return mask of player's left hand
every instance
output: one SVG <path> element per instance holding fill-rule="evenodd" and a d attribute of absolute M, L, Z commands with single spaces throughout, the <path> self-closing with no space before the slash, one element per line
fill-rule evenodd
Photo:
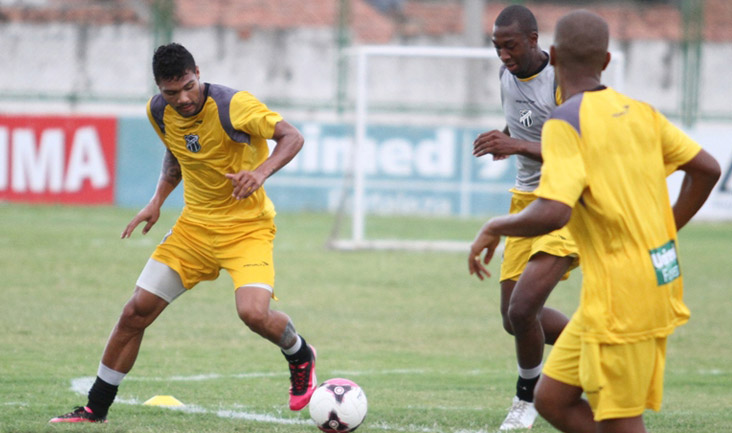
<path fill-rule="evenodd" d="M 233 189 L 232 196 L 238 200 L 243 199 L 248 197 L 261 187 L 264 182 L 265 178 L 255 171 L 243 170 L 237 173 L 226 173 L 225 176 L 232 181 Z"/>
<path fill-rule="evenodd" d="M 490 262 L 500 241 L 500 235 L 495 234 L 488 228 L 490 221 L 478 231 L 475 239 L 471 245 L 468 258 L 468 262 L 469 274 L 477 276 L 480 280 L 492 276 L 486 267 Z M 481 256 L 485 249 L 485 254 L 481 262 Z"/>

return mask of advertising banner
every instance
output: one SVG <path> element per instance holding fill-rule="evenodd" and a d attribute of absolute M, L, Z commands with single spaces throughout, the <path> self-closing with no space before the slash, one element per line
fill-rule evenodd
<path fill-rule="evenodd" d="M 296 158 L 265 182 L 265 187 L 279 211 L 332 211 L 352 209 L 354 196 L 353 179 L 353 163 L 362 164 L 365 177 L 362 199 L 368 214 L 407 214 L 449 216 L 485 216 L 507 213 L 515 175 L 515 158 L 494 162 L 491 157 L 474 158 L 471 152 L 474 138 L 486 129 L 447 126 L 401 127 L 390 125 L 370 125 L 366 142 L 355 154 L 353 125 L 344 123 L 294 122 L 305 138 L 305 145 Z M 153 194 L 160 174 L 164 148 L 145 117 L 129 117 L 117 121 L 93 119 L 94 124 L 75 118 L 67 119 L 71 126 L 64 134 L 67 161 L 72 152 L 88 155 L 84 158 L 74 157 L 84 163 L 84 170 L 72 169 L 69 162 L 60 168 L 46 161 L 49 150 L 43 150 L 51 138 L 44 138 L 42 133 L 59 128 L 45 118 L 40 127 L 33 127 L 36 153 L 26 151 L 16 164 L 16 184 L 25 188 L 25 196 L 40 197 L 29 192 L 32 177 L 38 185 L 52 185 L 51 179 L 63 179 L 53 185 L 73 185 L 82 174 L 87 188 L 108 177 L 117 181 L 114 203 L 127 207 L 143 207 Z M 716 220 L 732 220 L 732 127 L 724 125 L 717 127 L 705 126 L 686 131 L 719 160 L 723 170 L 723 177 L 695 219 Z M 10 175 L 8 150 L 15 146 L 25 149 L 29 144 L 11 144 L 15 128 L 29 128 L 15 123 L 8 127 L 8 118 L 0 117 L 0 199 L 7 197 L 13 181 Z M 675 173 L 669 179 L 669 192 L 673 203 L 678 195 L 682 173 Z M 182 185 L 166 200 L 166 206 L 179 208 L 183 206 Z M 100 140 L 81 139 L 93 135 L 88 130 L 75 139 L 85 125 L 94 125 Z M 103 150 L 104 161 L 115 161 L 113 151 L 115 141 L 117 145 L 116 167 L 95 163 Z M 41 174 L 37 179 L 30 175 L 30 167 Z M 116 127 L 118 135 L 108 141 Z"/>
<path fill-rule="evenodd" d="M 117 130 L 116 117 L 29 116 L 0 116 L 0 200 L 14 202 L 80 204 L 86 205 L 114 203 Z"/>
<path fill-rule="evenodd" d="M 481 130 L 462 127 L 443 126 L 433 127 L 404 127 L 381 125 L 373 125 L 368 128 L 367 139 L 360 149 L 355 149 L 353 127 L 345 124 L 303 123 L 297 125 L 305 137 L 305 145 L 296 158 L 267 182 L 267 189 L 279 209 L 284 209 L 290 204 L 297 204 L 307 209 L 333 211 L 342 206 L 350 209 L 354 194 L 362 194 L 367 213 L 387 215 L 400 214 L 449 216 L 454 215 L 466 216 L 492 214 L 507 211 L 510 200 L 509 189 L 513 186 L 515 167 L 513 160 L 493 161 L 491 157 L 475 158 L 472 154 L 472 143 Z M 351 183 L 354 175 L 354 164 L 361 164 L 365 179 L 363 191 L 354 191 Z"/>
<path fill-rule="evenodd" d="M 294 122 L 305 138 L 305 144 L 299 154 L 287 165 L 266 181 L 265 186 L 278 211 L 335 211 L 340 208 L 351 209 L 354 193 L 351 182 L 355 160 L 363 164 L 366 180 L 363 193 L 368 213 L 382 214 L 459 215 L 463 216 L 492 214 L 508 211 L 515 170 L 514 160 L 493 161 L 490 157 L 476 158 L 472 156 L 472 142 L 481 130 L 457 127 L 401 127 L 377 125 L 369 128 L 367 142 L 355 155 L 353 126 L 345 123 Z M 119 122 L 118 181 L 117 202 L 120 206 L 143 207 L 154 193 L 162 162 L 164 147 L 145 118 L 121 118 Z M 182 207 L 183 203 L 180 185 L 166 201 L 167 207 Z M 270 149 L 276 144 L 270 141 Z"/>

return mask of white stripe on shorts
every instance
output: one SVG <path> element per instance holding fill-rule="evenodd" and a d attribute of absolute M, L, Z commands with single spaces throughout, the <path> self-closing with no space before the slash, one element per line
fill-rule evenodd
<path fill-rule="evenodd" d="M 271 293 L 273 293 L 273 289 L 270 285 L 263 283 L 250 283 L 242 285 L 238 288 L 237 289 L 245 287 L 255 287 L 262 288 L 270 292 Z"/>

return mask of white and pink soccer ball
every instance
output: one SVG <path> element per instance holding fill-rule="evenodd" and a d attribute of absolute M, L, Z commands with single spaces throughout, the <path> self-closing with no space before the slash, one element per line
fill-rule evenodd
<path fill-rule="evenodd" d="M 342 433 L 354 431 L 363 421 L 367 412 L 367 399 L 362 389 L 355 382 L 341 378 L 328 379 L 317 387 L 312 396 L 309 403 L 310 416 L 320 430 L 327 433 Z"/>

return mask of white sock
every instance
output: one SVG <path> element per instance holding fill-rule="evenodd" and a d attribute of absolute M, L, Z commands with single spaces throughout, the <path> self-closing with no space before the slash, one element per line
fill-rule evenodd
<path fill-rule="evenodd" d="M 283 353 L 286 355 L 292 355 L 298 352 L 302 346 L 302 339 L 298 334 L 298 337 L 295 343 L 290 348 L 286 349 L 282 349 Z"/>
<path fill-rule="evenodd" d="M 97 376 L 105 382 L 111 385 L 119 386 L 122 381 L 126 375 L 125 373 L 118 372 L 107 367 L 100 362 L 98 370 Z"/>
<path fill-rule="evenodd" d="M 521 378 L 528 379 L 532 379 L 537 377 L 541 374 L 543 363 L 542 363 L 537 366 L 529 369 L 525 369 L 518 365 L 518 373 Z"/>

